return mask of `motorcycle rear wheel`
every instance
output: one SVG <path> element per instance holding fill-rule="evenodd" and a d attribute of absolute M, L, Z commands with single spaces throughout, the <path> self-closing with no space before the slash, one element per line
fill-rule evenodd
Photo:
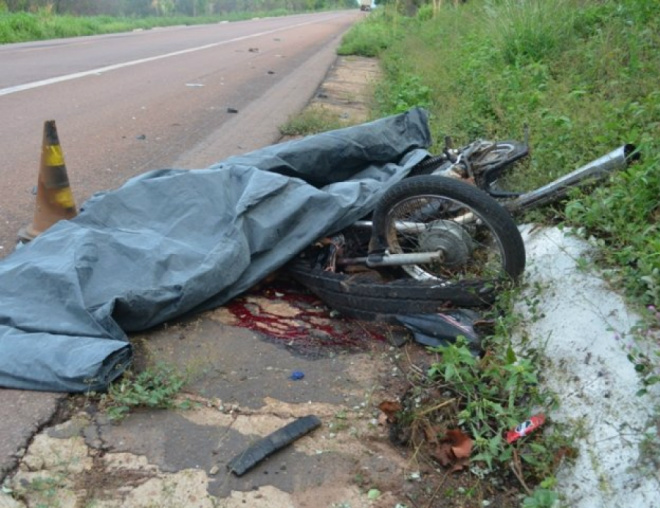
<path fill-rule="evenodd" d="M 420 281 L 432 280 L 446 287 L 468 285 L 486 287 L 499 284 L 506 280 L 517 280 L 523 273 L 526 261 L 524 243 L 516 225 L 507 211 L 498 203 L 484 192 L 465 182 L 440 176 L 431 175 L 408 178 L 390 188 L 379 201 L 373 213 L 373 223 L 371 251 L 398 254 L 425 252 L 441 252 L 441 260 L 424 264 L 402 265 L 401 269 L 407 276 Z"/>

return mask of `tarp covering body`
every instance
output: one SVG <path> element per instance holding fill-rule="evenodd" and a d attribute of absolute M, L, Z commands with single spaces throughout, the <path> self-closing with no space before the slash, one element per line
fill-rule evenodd
<path fill-rule="evenodd" d="M 339 231 L 370 212 L 381 195 L 426 155 L 430 140 L 425 111 L 416 108 L 404 114 L 272 146 L 226 160 L 203 170 L 157 170 L 135 177 L 116 190 L 96 194 L 85 203 L 76 219 L 61 221 L 0 262 L 0 387 L 73 392 L 102 390 L 128 367 L 132 353 L 127 333 L 145 330 L 174 318 L 222 305 L 276 270 L 319 237 Z"/>

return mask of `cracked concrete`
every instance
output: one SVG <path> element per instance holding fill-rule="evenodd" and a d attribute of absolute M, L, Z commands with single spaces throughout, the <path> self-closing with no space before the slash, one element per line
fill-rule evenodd
<path fill-rule="evenodd" d="M 408 463 L 389 443 L 386 429 L 376 424 L 377 411 L 370 402 L 372 395 L 387 396 L 376 382 L 383 372 L 391 373 L 385 344 L 368 352 L 351 354 L 337 354 L 331 359 L 308 360 L 307 378 L 325 383 L 325 389 L 287 380 L 278 370 L 266 371 L 259 384 L 231 382 L 231 403 L 226 403 L 215 394 L 200 397 L 190 385 L 182 396 L 193 401 L 192 408 L 187 410 L 138 410 L 118 424 L 108 421 L 104 414 L 87 409 L 76 413 L 72 418 L 37 435 L 29 447 L 16 473 L 8 484 L 14 496 L 24 502 L 14 506 L 36 506 L 40 503 L 50 506 L 81 508 L 89 506 L 116 507 L 245 506 L 286 506 L 302 508 L 350 503 L 351 507 L 392 506 L 402 500 L 386 487 L 398 485 L 406 473 Z M 322 418 L 323 426 L 260 464 L 241 478 L 227 471 L 227 462 L 257 439 L 308 413 Z M 221 353 L 208 361 L 237 362 L 227 351 L 239 349 L 251 351 L 260 345 L 268 350 L 275 347 L 255 334 L 241 329 L 225 330 L 223 334 L 209 333 L 218 324 L 203 316 L 195 334 L 186 337 L 187 345 L 194 351 L 197 345 L 214 345 Z M 383 493 L 381 504 L 369 502 L 354 481 L 356 475 L 370 477 L 373 473 Z M 300 360 L 281 348 L 282 356 L 272 355 L 272 360 L 285 368 L 287 354 L 298 367 Z M 150 339 L 151 355 L 170 339 L 154 334 Z M 289 402 L 271 397 L 275 385 L 287 387 Z M 235 344 L 229 350 L 224 339 L 236 333 L 245 347 Z M 208 349 L 200 348 L 201 354 L 206 360 Z M 328 500 L 319 506 L 319 499 Z"/>

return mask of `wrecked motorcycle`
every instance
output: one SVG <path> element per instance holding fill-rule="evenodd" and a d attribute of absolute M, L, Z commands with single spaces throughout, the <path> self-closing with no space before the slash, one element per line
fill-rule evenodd
<path fill-rule="evenodd" d="M 492 303 L 502 283 L 520 278 L 525 266 L 524 242 L 511 215 L 563 198 L 570 188 L 601 178 L 626 165 L 637 157 L 634 146 L 628 144 L 538 189 L 528 192 L 501 191 L 499 182 L 518 161 L 529 155 L 529 142 L 477 140 L 460 149 L 453 149 L 450 138 L 446 138 L 443 153 L 429 157 L 416 166 L 409 177 L 391 187 L 379 201 L 369 220 L 359 221 L 339 235 L 324 240 L 290 265 L 291 274 L 332 307 L 350 316 L 378 320 L 378 315 L 435 312 L 444 307 L 477 307 Z"/>
<path fill-rule="evenodd" d="M 389 190 L 378 203 L 371 221 L 361 224 L 373 229 L 368 257 L 349 261 L 363 262 L 370 267 L 400 265 L 407 275 L 418 280 L 434 279 L 445 281 L 457 276 L 490 277 L 500 271 L 515 281 L 524 271 L 524 248 L 512 220 L 503 208 L 513 215 L 566 197 L 570 189 L 603 178 L 638 158 L 635 145 L 627 144 L 588 164 L 537 189 L 527 192 L 513 192 L 500 189 L 499 182 L 517 162 L 529 155 L 528 134 L 524 143 L 516 141 L 475 141 L 458 150 L 452 148 L 450 137 L 445 138 L 445 148 L 441 155 L 429 157 L 413 168 L 412 175 Z M 467 187 L 454 184 L 452 180 L 473 184 Z"/>
<path fill-rule="evenodd" d="M 488 284 L 503 276 L 515 281 L 523 272 L 525 264 L 524 246 L 516 225 L 510 215 L 495 199 L 491 191 L 493 179 L 529 153 L 528 144 L 511 141 L 490 142 L 478 140 L 457 151 L 451 147 L 451 138 L 446 137 L 443 153 L 426 159 L 413 168 L 411 176 L 389 189 L 376 206 L 371 222 L 372 234 L 366 264 L 371 267 L 399 265 L 406 274 L 416 280 L 482 279 Z"/>
<path fill-rule="evenodd" d="M 337 235 L 319 241 L 288 266 L 289 272 L 328 305 L 346 315 L 363 319 L 382 319 L 384 315 L 426 313 L 436 312 L 445 306 L 478 307 L 491 304 L 502 284 L 519 277 L 524 272 L 525 252 L 522 238 L 510 214 L 492 198 L 478 188 L 461 181 L 434 175 L 407 178 L 388 189 L 377 203 L 370 220 L 357 222 Z"/>
<path fill-rule="evenodd" d="M 372 268 L 398 267 L 410 277 L 419 281 L 431 280 L 438 284 L 450 284 L 465 280 L 481 280 L 485 286 L 503 277 L 515 280 L 523 273 L 525 264 L 524 244 L 516 225 L 508 212 L 493 199 L 476 188 L 461 181 L 430 175 L 407 178 L 389 189 L 379 201 L 370 222 L 358 223 L 356 227 L 370 225 L 371 234 L 368 252 L 366 258 L 346 258 L 338 260 L 340 264 L 346 265 L 363 263 Z"/>

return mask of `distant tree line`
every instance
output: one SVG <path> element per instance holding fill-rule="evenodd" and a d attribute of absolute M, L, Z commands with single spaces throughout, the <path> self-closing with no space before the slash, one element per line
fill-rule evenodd
<path fill-rule="evenodd" d="M 208 16 L 224 14 L 231 12 L 265 12 L 280 9 L 291 11 L 318 10 L 326 8 L 353 8 L 357 6 L 356 0 L 0 0 L 0 12 L 4 11 L 17 12 L 24 11 L 29 12 L 46 11 L 54 14 L 132 16 Z"/>

